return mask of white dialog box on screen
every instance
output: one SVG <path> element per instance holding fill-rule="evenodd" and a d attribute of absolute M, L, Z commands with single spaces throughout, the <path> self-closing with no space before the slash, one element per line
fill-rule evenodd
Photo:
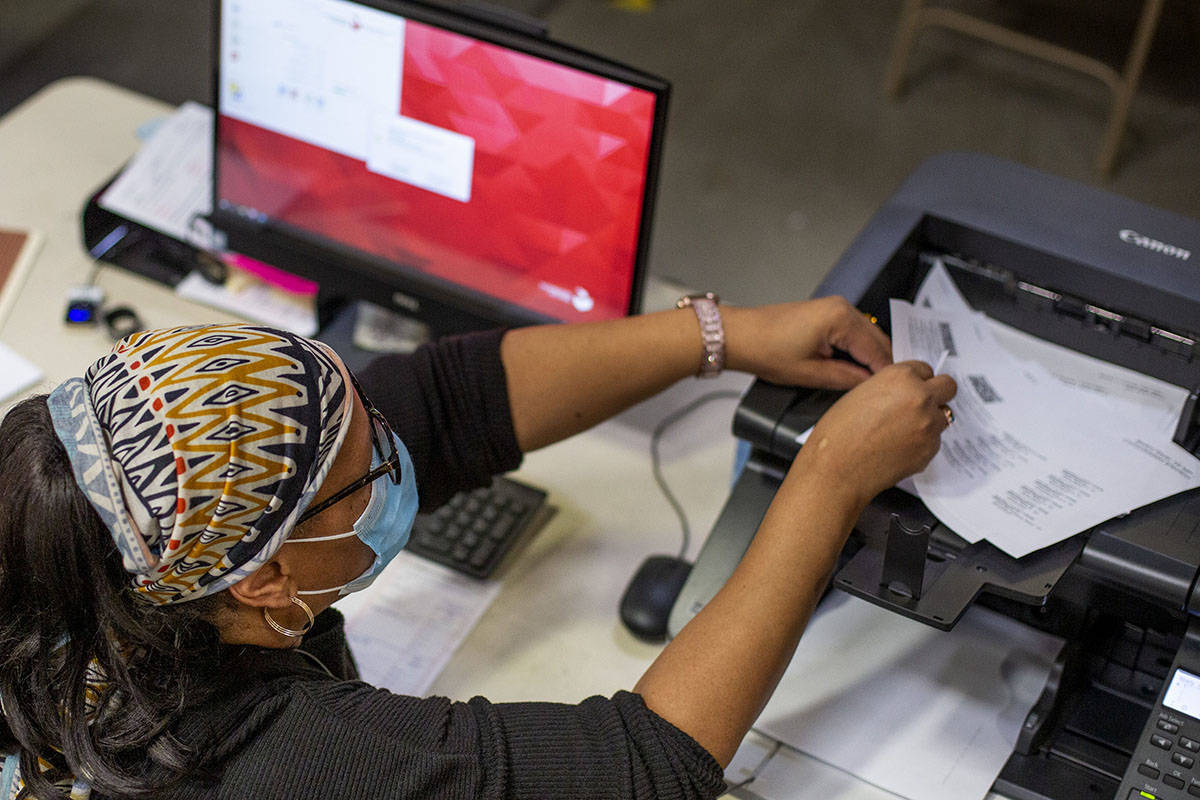
<path fill-rule="evenodd" d="M 376 116 L 371 126 L 366 167 L 373 172 L 446 196 L 464 203 L 470 201 L 475 140 L 471 137 L 414 119 L 401 116 Z"/>

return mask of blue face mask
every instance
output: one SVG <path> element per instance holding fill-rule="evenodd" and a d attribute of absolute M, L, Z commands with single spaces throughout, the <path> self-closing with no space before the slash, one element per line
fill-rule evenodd
<path fill-rule="evenodd" d="M 376 554 L 373 564 L 359 577 L 341 586 L 318 590 L 297 591 L 297 595 L 316 595 L 336 591 L 342 596 L 367 588 L 408 542 L 418 508 L 418 495 L 411 458 L 403 443 L 393 433 L 393 438 L 399 458 L 401 481 L 398 485 L 383 476 L 371 484 L 371 496 L 367 506 L 349 532 L 327 536 L 286 540 L 284 544 L 331 541 L 356 536 Z M 377 452 L 372 459 L 371 468 L 377 467 L 383 462 Z"/>

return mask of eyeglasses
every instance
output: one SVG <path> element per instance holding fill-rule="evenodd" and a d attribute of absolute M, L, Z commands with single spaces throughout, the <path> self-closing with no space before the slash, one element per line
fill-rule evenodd
<path fill-rule="evenodd" d="M 398 485 L 401 481 L 400 458 L 394 442 L 392 430 L 382 413 L 376 409 L 366 396 L 355 378 L 351 375 L 351 383 L 366 411 L 371 425 L 372 444 L 383 462 L 365 475 L 304 512 L 296 523 L 298 525 L 347 497 L 385 475 L 389 475 L 393 483 Z"/>

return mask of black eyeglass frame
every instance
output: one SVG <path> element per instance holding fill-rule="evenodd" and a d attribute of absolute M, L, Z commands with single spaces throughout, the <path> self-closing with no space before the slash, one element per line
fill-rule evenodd
<path fill-rule="evenodd" d="M 298 525 L 311 518 L 368 485 L 386 474 L 390 474 L 392 482 L 398 485 L 401 481 L 401 474 L 399 453 L 395 446 L 391 427 L 384 416 L 369 400 L 352 374 L 350 381 L 364 408 L 372 425 L 371 432 L 372 444 L 382 461 L 380 465 L 372 469 L 361 478 L 353 482 L 317 504 L 308 508 L 297 521 Z"/>

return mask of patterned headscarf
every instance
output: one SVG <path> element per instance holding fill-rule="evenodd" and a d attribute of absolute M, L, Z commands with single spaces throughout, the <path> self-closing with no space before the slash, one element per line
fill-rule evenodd
<path fill-rule="evenodd" d="M 350 384 L 343 364 L 326 345 L 279 330 L 247 325 L 215 325 L 146 331 L 129 336 L 89 368 L 83 378 L 70 379 L 51 392 L 48 403 L 56 433 L 68 452 L 76 481 L 111 532 L 139 597 L 154 604 L 176 603 L 211 595 L 245 578 L 274 555 L 322 483 L 344 440 L 351 418 Z"/>

